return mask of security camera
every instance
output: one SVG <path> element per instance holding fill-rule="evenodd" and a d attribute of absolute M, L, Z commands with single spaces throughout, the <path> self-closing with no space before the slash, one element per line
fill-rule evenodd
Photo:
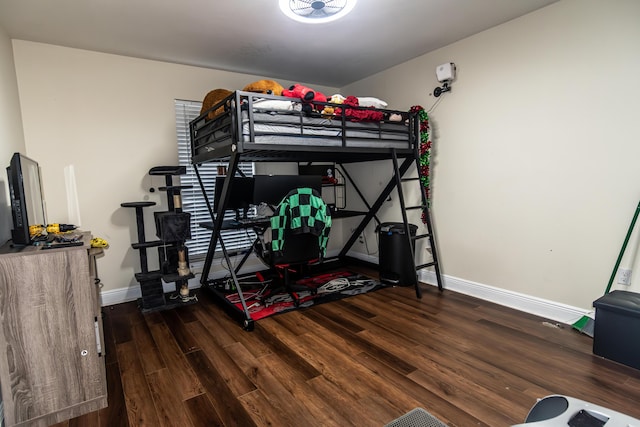
<path fill-rule="evenodd" d="M 455 79 L 456 67 L 454 63 L 446 63 L 441 65 L 437 66 L 436 71 L 436 75 L 439 82 L 449 82 Z"/>
<path fill-rule="evenodd" d="M 454 63 L 446 63 L 436 67 L 436 75 L 439 82 L 443 82 L 443 87 L 435 87 L 433 94 L 435 97 L 439 97 L 442 93 L 451 91 L 450 83 L 455 79 L 456 67 Z"/>

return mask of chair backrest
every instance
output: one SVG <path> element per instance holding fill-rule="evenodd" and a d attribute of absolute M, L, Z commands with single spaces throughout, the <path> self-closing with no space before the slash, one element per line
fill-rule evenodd
<path fill-rule="evenodd" d="M 277 251 L 272 253 L 271 261 L 274 265 L 285 264 L 299 264 L 321 259 L 322 255 L 320 248 L 318 236 L 309 233 L 295 234 L 288 230 L 285 233 L 285 245 L 282 251 Z"/>
<path fill-rule="evenodd" d="M 275 215 L 271 218 L 272 234 L 272 245 L 271 262 L 275 264 L 298 263 L 311 261 L 322 258 L 326 250 L 331 223 L 331 216 L 328 208 L 317 191 L 309 188 L 299 188 L 292 191 L 285 197 L 276 210 Z"/>

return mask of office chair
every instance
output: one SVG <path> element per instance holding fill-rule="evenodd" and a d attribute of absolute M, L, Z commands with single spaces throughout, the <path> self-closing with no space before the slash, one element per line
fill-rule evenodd
<path fill-rule="evenodd" d="M 259 257 L 277 273 L 280 282 L 298 305 L 299 299 L 296 292 L 303 291 L 315 292 L 311 287 L 295 285 L 294 278 L 305 272 L 308 266 L 322 262 L 325 255 L 331 226 L 331 216 L 330 211 L 318 192 L 310 188 L 298 188 L 289 192 L 277 207 L 275 213 L 270 220 L 272 231 L 272 239 L 270 243 L 256 249 Z"/>

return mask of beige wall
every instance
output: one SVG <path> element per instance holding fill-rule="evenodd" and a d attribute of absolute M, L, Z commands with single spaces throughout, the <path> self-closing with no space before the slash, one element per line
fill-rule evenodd
<path fill-rule="evenodd" d="M 42 166 L 49 221 L 65 223 L 69 219 L 64 173 L 65 166 L 74 165 L 82 228 L 108 240 L 110 247 L 99 261 L 98 268 L 106 292 L 126 287 L 138 288 L 133 274 L 140 271 L 138 253 L 129 245 L 137 240 L 134 210 L 119 207 L 122 202 L 149 200 L 159 203 L 158 210 L 166 209 L 164 193 L 149 193 L 149 187 L 164 186 L 164 177 L 151 177 L 147 173 L 152 166 L 177 164 L 174 99 L 201 100 L 208 91 L 217 87 L 239 89 L 261 77 L 124 57 L 24 41 L 14 40 L 13 44 L 27 150 Z M 151 209 L 147 209 L 146 228 L 148 241 L 155 235 Z M 157 264 L 155 250 L 150 256 L 150 268 Z M 330 93 L 332 88 L 317 87 Z"/>
<path fill-rule="evenodd" d="M 11 156 L 15 151 L 26 154 L 20 109 L 15 69 L 11 42 L 4 29 L 0 26 L 0 164 L 1 168 L 0 177 L 0 244 L 4 244 L 10 237 L 10 231 L 12 224 L 6 174 L 4 169 L 9 163 Z"/>
<path fill-rule="evenodd" d="M 440 63 L 455 62 L 459 70 L 452 92 L 443 96 L 431 114 L 434 138 L 433 210 L 443 270 L 449 278 L 473 282 L 587 309 L 603 293 L 640 196 L 640 146 L 637 127 L 640 102 L 640 1 L 565 0 L 405 63 L 342 89 L 343 94 L 373 94 L 387 100 L 391 107 L 405 109 L 417 103 L 428 109 L 437 101 L 431 94 L 436 85 L 435 69 Z M 640 290 L 640 278 L 635 280 L 631 290 Z M 636 264 L 628 255 L 622 266 Z M 630 250 L 639 244 L 632 239 Z"/>

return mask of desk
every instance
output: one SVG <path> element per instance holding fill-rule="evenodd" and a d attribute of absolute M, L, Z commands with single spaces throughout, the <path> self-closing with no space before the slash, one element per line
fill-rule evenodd
<path fill-rule="evenodd" d="M 254 228 L 265 229 L 270 226 L 270 218 L 265 217 L 261 218 L 252 218 L 250 222 L 245 222 L 234 220 L 224 220 L 222 224 L 221 230 L 237 230 L 241 229 Z M 210 230 L 214 230 L 214 223 L 212 221 L 199 223 L 200 227 L 202 227 Z"/>
<path fill-rule="evenodd" d="M 242 267 L 245 263 L 250 255 L 253 251 L 256 244 L 260 244 L 260 238 L 270 226 L 270 218 L 266 217 L 251 219 L 251 222 L 242 222 L 235 220 L 223 220 L 221 230 L 233 230 L 252 229 L 256 234 L 256 238 L 251 247 L 245 251 L 243 257 L 234 270 L 234 274 L 237 275 Z M 200 227 L 205 228 L 210 230 L 214 230 L 214 222 L 204 222 L 199 223 Z M 230 259 L 229 261 L 226 250 L 222 252 L 225 254 L 227 265 L 231 266 Z M 220 243 L 223 247 L 225 242 L 220 238 Z"/>
<path fill-rule="evenodd" d="M 270 225 L 270 218 L 266 217 L 259 218 L 249 218 L 250 222 L 245 223 L 237 220 L 223 220 L 221 230 L 234 230 L 250 228 L 268 228 Z M 331 215 L 333 219 L 363 216 L 367 212 L 340 209 L 338 210 L 332 210 Z M 214 223 L 210 221 L 208 222 L 203 222 L 199 223 L 199 226 L 210 230 L 214 230 Z"/>

